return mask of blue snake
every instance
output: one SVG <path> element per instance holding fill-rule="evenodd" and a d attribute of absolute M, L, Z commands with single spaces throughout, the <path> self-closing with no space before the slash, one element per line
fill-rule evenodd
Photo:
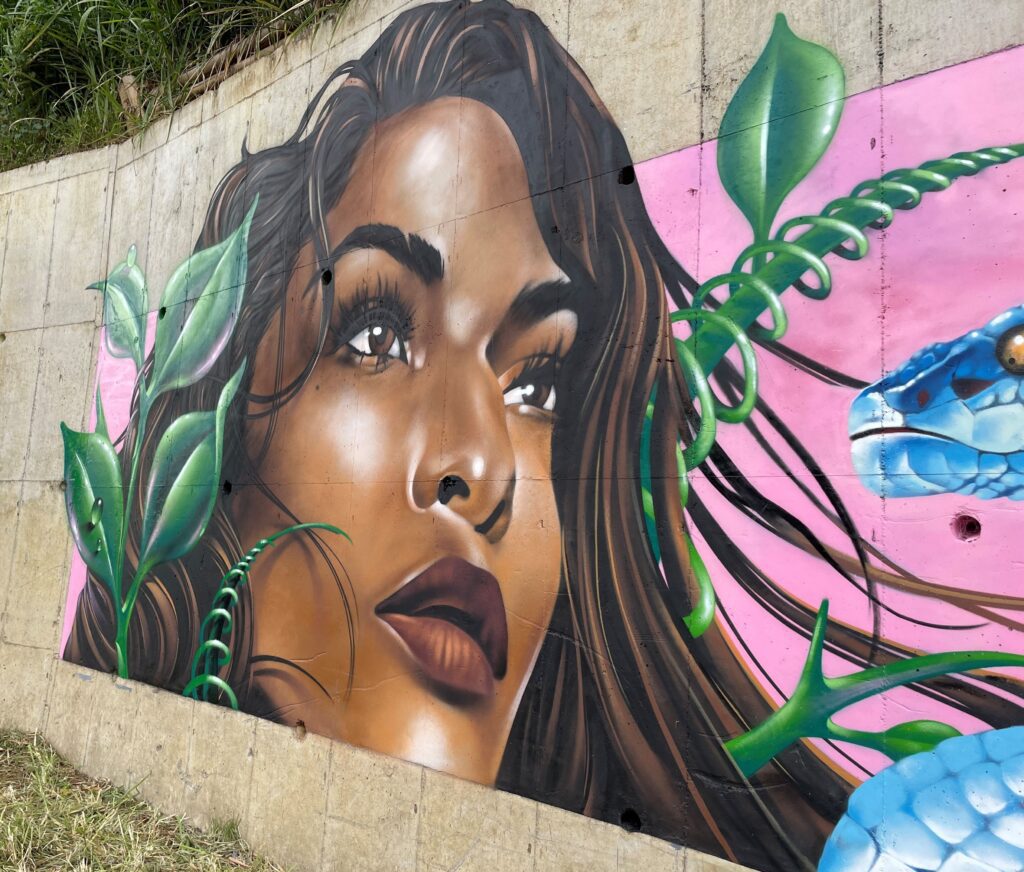
<path fill-rule="evenodd" d="M 819 872 L 915 872 L 932 869 L 941 872 L 1011 872 L 1024 870 L 1024 727 L 1018 726 L 944 740 L 933 750 L 909 756 L 868 780 L 851 795 L 846 813 L 830 836 L 818 865 Z"/>
<path fill-rule="evenodd" d="M 985 499 L 1024 500 L 1024 304 L 1006 310 L 986 324 L 951 341 L 932 344 L 922 348 L 892 372 L 863 390 L 853 402 L 848 417 L 853 463 L 864 486 L 885 497 L 916 497 L 950 492 Z"/>

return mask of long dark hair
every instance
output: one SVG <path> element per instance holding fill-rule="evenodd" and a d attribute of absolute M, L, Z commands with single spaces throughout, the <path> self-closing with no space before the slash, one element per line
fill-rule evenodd
<path fill-rule="evenodd" d="M 210 376 L 188 390 L 165 395 L 151 413 L 151 434 L 183 411 L 214 406 L 220 387 L 274 324 L 288 317 L 287 287 L 300 249 L 311 242 L 317 266 L 306 292 L 323 294 L 321 341 L 326 337 L 334 289 L 318 276 L 333 260 L 324 217 L 344 192 L 355 157 L 377 122 L 438 98 L 456 96 L 480 101 L 495 111 L 515 135 L 526 168 L 534 212 L 553 259 L 588 296 L 580 310 L 579 334 L 557 386 L 560 410 L 552 441 L 552 473 L 563 535 L 562 593 L 507 744 L 497 786 L 617 823 L 627 807 L 638 814 L 646 831 L 762 868 L 811 868 L 850 791 L 851 777 L 809 745 L 794 745 L 749 781 L 740 774 L 722 743 L 760 722 L 774 710 L 769 692 L 718 624 L 694 640 L 681 622 L 698 597 L 686 546 L 688 526 L 697 530 L 726 567 L 764 608 L 767 623 L 809 637 L 816 609 L 792 597 L 742 552 L 696 493 L 684 509 L 679 500 L 675 445 L 693 439 L 697 418 L 674 354 L 668 306 L 687 306 L 697 285 L 664 246 L 645 211 L 624 139 L 583 72 L 535 15 L 501 0 L 420 5 L 400 15 L 360 59 L 340 66 L 314 97 L 296 131 L 283 145 L 243 156 L 214 194 L 197 248 L 214 245 L 239 225 L 257 192 L 260 200 L 251 226 L 247 299 L 232 341 Z M 220 500 L 202 543 L 184 559 L 160 568 L 145 586 L 131 626 L 131 675 L 180 691 L 186 682 L 202 619 L 221 575 L 249 544 L 236 540 L 231 498 Z M 808 526 L 760 493 L 720 447 L 703 465 L 704 476 L 736 509 L 792 544 L 818 555 L 875 602 L 874 583 L 911 579 L 900 567 L 878 570 L 828 479 L 763 399 L 750 426 L 762 446 L 796 484 L 813 477 L 822 491 L 810 495 L 824 517 L 848 534 L 854 556 L 840 555 L 820 543 Z M 260 461 L 273 436 L 276 411 L 303 387 L 317 360 L 315 354 L 296 379 L 284 383 L 283 329 L 275 392 L 247 396 L 234 404 L 225 447 L 225 478 L 261 489 L 287 517 L 295 517 L 259 476 Z M 105 670 L 113 666 L 113 607 L 103 585 L 90 577 L 79 603 L 67 657 Z M 930 681 L 919 690 L 956 709 L 972 711 L 996 727 L 1011 724 L 1016 707 L 986 687 L 1017 694 L 1013 681 L 994 677 Z M 300 666 L 251 656 L 251 605 L 244 595 L 231 639 L 230 681 L 246 711 L 273 716 L 253 677 L 255 670 L 299 671 Z M 889 662 L 912 653 L 869 632 L 832 622 L 826 645 L 854 665 Z M 640 442 L 645 410 L 654 389 L 658 398 L 651 434 L 651 474 L 660 548 L 660 565 L 649 539 L 640 490 Z M 328 542 L 310 533 L 347 609 L 349 580 Z M 777 345 L 771 349 L 820 377 L 842 382 L 842 376 Z M 735 395 L 740 374 L 727 360 L 714 373 L 723 396 Z M 243 435 L 252 418 L 265 419 L 263 449 L 249 455 Z M 789 445 L 802 466 L 794 471 L 778 456 L 772 440 Z M 129 542 L 138 542 L 137 505 Z M 155 437 L 142 453 L 151 458 Z"/>

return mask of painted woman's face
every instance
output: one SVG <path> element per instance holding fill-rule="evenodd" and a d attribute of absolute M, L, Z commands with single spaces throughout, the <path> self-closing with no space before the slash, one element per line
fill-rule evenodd
<path fill-rule="evenodd" d="M 314 548 L 296 536 L 262 555 L 252 578 L 255 678 L 279 720 L 486 783 L 494 780 L 521 695 L 544 637 L 560 587 L 561 545 L 551 477 L 551 433 L 559 401 L 554 384 L 556 369 L 576 336 L 571 287 L 545 246 L 531 206 L 525 168 L 513 136 L 496 113 L 475 101 L 451 98 L 418 107 L 380 124 L 357 156 L 346 191 L 328 215 L 329 246 L 341 252 L 333 268 L 334 300 L 328 343 L 303 390 L 280 410 L 259 472 L 272 491 L 299 520 L 337 524 L 353 541 L 327 536 L 345 566 L 337 583 Z M 322 302 L 311 247 L 306 245 L 290 283 L 287 318 L 267 334 L 254 359 L 254 393 L 272 394 L 279 366 L 283 385 L 299 374 L 316 349 Z M 235 510 L 243 541 L 254 541 L 294 522 L 252 487 L 240 490 Z M 254 455 L 264 441 L 265 427 L 251 426 L 246 439 Z"/>

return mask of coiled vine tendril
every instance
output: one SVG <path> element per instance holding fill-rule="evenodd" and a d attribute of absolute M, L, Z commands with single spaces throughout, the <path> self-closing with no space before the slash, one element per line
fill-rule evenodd
<path fill-rule="evenodd" d="M 671 313 L 672 323 L 686 321 L 692 325 L 689 338 L 675 342 L 678 361 L 700 414 L 696 433 L 688 446 L 676 445 L 680 497 L 685 507 L 688 495 L 687 473 L 706 460 L 716 439 L 717 422 L 741 423 L 749 417 L 756 403 L 758 379 L 756 360 L 751 341 L 765 342 L 780 339 L 787 329 L 787 318 L 779 295 L 790 286 L 811 299 L 824 300 L 832 291 L 832 275 L 823 258 L 831 252 L 847 260 L 861 260 L 868 252 L 867 228 L 880 229 L 891 224 L 896 210 L 915 209 L 924 194 L 947 189 L 957 179 L 1024 156 L 1024 143 L 956 153 L 944 159 L 925 162 L 917 168 L 898 169 L 858 185 L 849 196 L 833 200 L 817 215 L 795 217 L 782 224 L 772 239 L 750 245 L 738 255 L 732 270 L 700 284 L 690 307 Z M 681 619 L 695 638 L 707 630 L 715 615 L 715 594 L 712 580 L 691 541 L 687 543 L 698 594 L 692 612 Z M 739 402 L 731 406 L 721 403 L 710 388 L 710 374 L 734 344 L 739 351 L 743 365 L 743 391 Z M 660 559 L 654 504 L 651 494 L 650 431 L 656 395 L 652 392 L 641 435 L 641 485 L 649 538 L 656 556 Z M 704 306 L 713 291 L 727 286 L 728 297 L 715 310 Z M 756 321 L 767 309 L 773 320 L 767 329 Z M 801 228 L 807 228 L 794 239 L 785 238 Z M 807 273 L 814 273 L 814 283 L 804 281 Z"/>
<path fill-rule="evenodd" d="M 232 709 L 238 710 L 237 697 L 230 685 L 218 674 L 231 661 L 231 651 L 222 638 L 231 632 L 233 624 L 232 610 L 239 604 L 238 588 L 248 583 L 251 565 L 264 549 L 275 544 L 277 540 L 289 534 L 303 530 L 320 529 L 339 534 L 351 541 L 344 531 L 332 525 L 321 523 L 306 523 L 292 526 L 258 542 L 223 576 L 209 612 L 204 619 L 199 630 L 200 643 L 195 652 L 192 663 L 191 678 L 183 691 L 184 696 L 207 701 L 212 687 L 227 699 Z"/>

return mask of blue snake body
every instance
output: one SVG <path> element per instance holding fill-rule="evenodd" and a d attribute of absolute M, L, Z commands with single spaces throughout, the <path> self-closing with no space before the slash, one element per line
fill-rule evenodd
<path fill-rule="evenodd" d="M 1024 869 L 1024 726 L 947 739 L 931 751 L 915 754 L 891 766 L 861 785 L 850 797 L 847 812 L 830 836 L 818 865 L 819 872 L 917 872 L 930 869 L 939 872 L 1019 872 Z"/>
<path fill-rule="evenodd" d="M 1024 304 L 1006 310 L 986 324 L 951 341 L 932 344 L 921 349 L 891 373 L 864 389 L 853 402 L 849 416 L 853 463 L 864 486 L 886 497 L 912 497 L 952 492 L 984 499 L 1024 500 Z"/>

